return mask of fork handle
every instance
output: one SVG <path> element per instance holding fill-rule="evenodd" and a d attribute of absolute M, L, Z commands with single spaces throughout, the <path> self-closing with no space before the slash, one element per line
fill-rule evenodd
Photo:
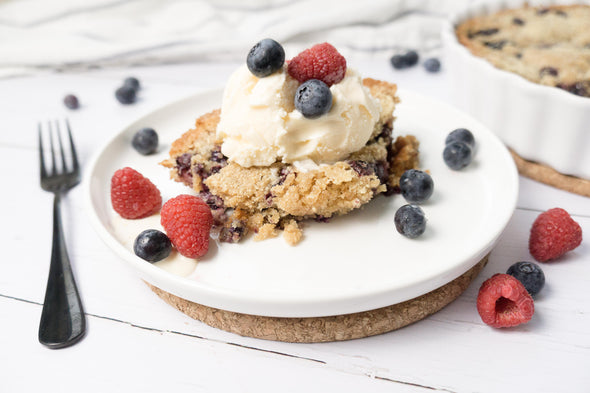
<path fill-rule="evenodd" d="M 84 335 L 86 328 L 86 323 L 84 311 L 74 278 L 66 248 L 63 232 L 60 207 L 61 196 L 59 192 L 55 194 L 53 206 L 53 238 L 51 260 L 47 285 L 40 323 L 38 337 L 41 344 L 53 349 L 66 347 L 75 343 Z"/>

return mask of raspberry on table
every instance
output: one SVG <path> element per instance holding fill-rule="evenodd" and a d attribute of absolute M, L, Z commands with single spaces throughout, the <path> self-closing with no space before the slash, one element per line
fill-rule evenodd
<path fill-rule="evenodd" d="M 506 274 L 496 274 L 484 282 L 480 288 L 477 299 L 477 310 L 483 322 L 490 326 L 498 328 L 516 326 L 528 322 L 532 317 L 534 313 L 534 302 L 531 296 L 521 282 L 513 276 Z"/>
<path fill-rule="evenodd" d="M 213 219 L 211 211 L 208 205 L 201 198 L 191 195 L 183 194 L 167 201 L 163 206 L 161 212 L 161 223 L 172 243 L 177 249 L 180 254 L 189 258 L 198 258 L 203 256 L 208 252 L 210 231 L 213 223 Z"/>
<path fill-rule="evenodd" d="M 545 262 L 556 259 L 568 252 L 578 247 L 582 241 L 582 230 L 579 224 L 571 218 L 568 212 L 560 208 L 554 208 L 541 213 L 535 220 L 531 228 L 529 240 L 529 250 L 532 256 L 539 262 Z"/>
<path fill-rule="evenodd" d="M 316 79 L 320 80 L 329 86 L 339 82 L 344 78 L 346 71 L 346 60 L 330 43 L 322 43 L 305 50 L 292 59 L 289 63 L 287 68 L 289 75 L 302 83 L 311 79 Z"/>
<path fill-rule="evenodd" d="M 151 181 L 135 170 L 129 167 L 125 167 L 116 171 L 111 178 L 111 202 L 114 210 L 122 217 L 128 219 L 137 219 L 146 217 L 158 211 L 162 205 L 162 198 L 159 190 Z"/>

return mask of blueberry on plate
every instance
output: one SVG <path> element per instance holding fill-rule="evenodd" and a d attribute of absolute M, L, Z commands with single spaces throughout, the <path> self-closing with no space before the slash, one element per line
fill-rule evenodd
<path fill-rule="evenodd" d="M 65 106 L 70 109 L 74 110 L 79 108 L 79 102 L 78 98 L 74 95 L 73 94 L 69 94 L 64 97 L 63 101 Z"/>
<path fill-rule="evenodd" d="M 268 76 L 282 68 L 285 60 L 285 53 L 283 48 L 279 43 L 274 40 L 266 38 L 260 41 L 249 51 L 246 62 L 247 66 L 251 73 L 260 78 Z"/>
<path fill-rule="evenodd" d="M 417 64 L 419 59 L 419 56 L 417 52 L 413 50 L 410 50 L 405 52 L 395 55 L 391 57 L 390 61 L 392 65 L 395 69 L 402 69 L 411 67 Z"/>
<path fill-rule="evenodd" d="M 524 286 L 531 296 L 533 296 L 540 292 L 545 283 L 545 277 L 543 272 L 539 265 L 531 262 L 522 261 L 514 264 L 509 267 L 506 273 L 518 279 Z"/>
<path fill-rule="evenodd" d="M 141 129 L 135 133 L 132 139 L 132 147 L 142 155 L 148 155 L 156 152 L 158 145 L 158 135 L 153 128 L 146 127 Z"/>
<path fill-rule="evenodd" d="M 134 77 L 129 77 L 125 79 L 123 85 L 131 87 L 136 90 L 136 91 L 140 89 L 140 83 L 138 79 Z"/>
<path fill-rule="evenodd" d="M 464 128 L 458 128 L 449 133 L 445 140 L 445 144 L 449 144 L 449 143 L 457 141 L 465 143 L 473 149 L 475 146 L 475 139 L 472 133 L 468 129 Z"/>
<path fill-rule="evenodd" d="M 132 87 L 127 85 L 123 85 L 116 90 L 115 95 L 118 101 L 122 104 L 131 104 L 135 102 L 136 100 L 136 95 L 137 91 L 136 89 Z"/>
<path fill-rule="evenodd" d="M 136 255 L 149 262 L 157 262 L 169 256 L 172 248 L 171 242 L 166 234 L 158 230 L 153 229 L 149 229 L 141 232 L 135 240 L 133 248 Z"/>
<path fill-rule="evenodd" d="M 398 209 L 395 214 L 394 220 L 397 231 L 401 234 L 409 238 L 416 238 L 424 233 L 426 226 L 426 218 L 424 212 L 419 206 L 407 204 Z"/>
<path fill-rule="evenodd" d="M 454 170 L 458 170 L 462 169 L 471 163 L 472 159 L 472 150 L 470 146 L 465 143 L 460 141 L 454 141 L 447 144 L 443 152 L 443 157 L 444 161 L 448 167 Z"/>
<path fill-rule="evenodd" d="M 436 58 L 429 58 L 424 61 L 423 65 L 426 71 L 433 73 L 440 71 L 441 65 L 440 61 Z"/>
<path fill-rule="evenodd" d="M 415 169 L 405 170 L 400 179 L 400 188 L 402 196 L 410 203 L 419 203 L 424 202 L 430 198 L 433 192 L 434 184 L 432 178 L 428 173 Z"/>
<path fill-rule="evenodd" d="M 302 113 L 304 117 L 312 119 L 318 117 L 330 111 L 332 104 L 332 94 L 329 87 L 322 81 L 315 79 L 310 79 L 300 85 L 296 92 L 294 102 L 295 108 Z"/>

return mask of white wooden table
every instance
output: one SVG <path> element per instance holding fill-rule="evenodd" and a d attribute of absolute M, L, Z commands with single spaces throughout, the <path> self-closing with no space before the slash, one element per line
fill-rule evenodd
<path fill-rule="evenodd" d="M 70 192 L 63 204 L 68 247 L 88 317 L 88 333 L 75 347 L 52 351 L 38 344 L 37 331 L 48 271 L 51 242 L 51 194 L 42 192 L 38 184 L 37 121 L 69 116 L 83 168 L 102 143 L 133 120 L 169 102 L 207 88 L 222 86 L 236 64 L 194 64 L 190 65 L 96 71 L 76 74 L 53 74 L 0 80 L 2 190 L 1 194 L 3 259 L 0 265 L 0 345 L 1 351 L 0 392 L 253 392 L 299 391 L 494 392 L 590 392 L 590 335 L 590 243 L 586 239 L 579 248 L 558 262 L 542 265 L 548 283 L 535 302 L 536 312 L 531 323 L 505 331 L 483 325 L 474 305 L 480 284 L 494 273 L 503 272 L 515 261 L 532 260 L 527 248 L 530 225 L 541 211 L 554 207 L 566 208 L 581 225 L 587 239 L 590 234 L 590 199 L 554 189 L 521 177 L 518 207 L 484 271 L 458 300 L 439 312 L 415 324 L 389 334 L 345 342 L 318 344 L 289 344 L 242 337 L 212 328 L 189 318 L 163 302 L 99 239 L 89 224 L 81 186 Z M 451 86 L 445 73 L 428 74 L 419 67 L 405 71 L 393 71 L 386 60 L 352 63 L 363 75 L 397 82 L 400 86 L 451 102 Z M 129 75 L 137 76 L 144 87 L 137 104 L 123 107 L 114 99 L 114 89 Z M 76 111 L 68 111 L 61 102 L 64 95 L 71 92 L 77 94 L 83 107 Z"/>

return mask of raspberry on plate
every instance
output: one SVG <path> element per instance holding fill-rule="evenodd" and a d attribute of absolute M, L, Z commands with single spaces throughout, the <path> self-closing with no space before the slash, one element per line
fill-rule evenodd
<path fill-rule="evenodd" d="M 212 213 L 208 205 L 201 198 L 191 195 L 183 194 L 167 201 L 163 206 L 161 212 L 161 223 L 172 243 L 177 249 L 179 253 L 188 258 L 198 258 L 203 256 L 207 253 L 209 244 L 209 236 L 213 221 Z"/>
<path fill-rule="evenodd" d="M 344 77 L 346 72 L 346 60 L 330 43 L 322 43 L 305 50 L 292 59 L 289 63 L 287 68 L 289 75 L 302 83 L 311 79 L 318 79 L 330 86 L 341 81 Z"/>
<path fill-rule="evenodd" d="M 477 299 L 477 310 L 483 322 L 490 326 L 498 328 L 516 326 L 529 321 L 532 317 L 534 313 L 534 303 L 532 298 L 524 286 L 519 280 L 512 276 L 507 274 L 496 274 L 484 282 L 480 288 Z"/>
<path fill-rule="evenodd" d="M 571 218 L 566 210 L 559 208 L 553 208 L 540 214 L 534 222 L 531 228 L 529 242 L 529 250 L 532 256 L 539 262 L 544 262 L 558 258 L 567 252 L 573 250 L 581 244 L 582 240 L 582 230 L 579 224 Z"/>
<path fill-rule="evenodd" d="M 111 202 L 114 210 L 122 217 L 128 219 L 137 219 L 146 217 L 158 211 L 162 205 L 162 200 L 160 192 L 154 184 L 148 179 L 135 170 L 129 167 L 125 167 L 116 171 L 111 178 Z"/>

